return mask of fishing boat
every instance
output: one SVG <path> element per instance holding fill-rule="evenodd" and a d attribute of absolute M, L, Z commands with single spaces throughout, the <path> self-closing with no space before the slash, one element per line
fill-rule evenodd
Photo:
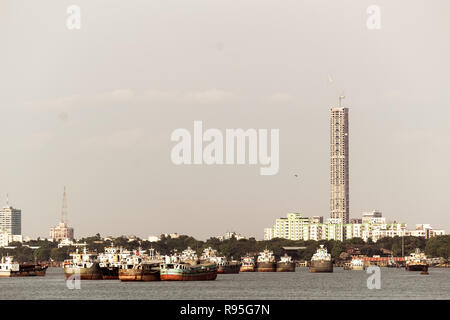
<path fill-rule="evenodd" d="M 119 248 L 113 246 L 109 247 L 105 247 L 104 252 L 98 255 L 99 266 L 103 281 L 104 280 L 110 280 L 119 279 L 119 270 L 124 260 L 131 255 L 131 252 L 123 250 L 123 248 Z"/>
<path fill-rule="evenodd" d="M 217 265 L 218 269 L 217 273 L 222 274 L 235 274 L 239 273 L 241 265 L 239 261 L 228 261 L 226 257 L 222 256 L 220 257 L 216 257 L 214 260 L 210 261 L 214 263 Z"/>
<path fill-rule="evenodd" d="M 7 277 L 18 276 L 20 271 L 20 266 L 18 262 L 15 262 L 12 256 L 8 256 L 6 257 L 2 257 L 0 265 L 0 277 Z"/>
<path fill-rule="evenodd" d="M 268 251 L 270 250 L 266 249 L 264 251 L 260 253 L 257 259 L 256 271 L 259 272 L 275 272 L 276 270 L 276 265 L 275 256 L 273 255 L 273 251 Z"/>
<path fill-rule="evenodd" d="M 333 272 L 333 264 L 330 253 L 329 255 L 327 251 L 327 249 L 323 247 L 325 246 L 320 244 L 320 248 L 318 248 L 316 253 L 312 256 L 310 263 L 310 272 L 314 273 L 318 273 Z"/>
<path fill-rule="evenodd" d="M 147 255 L 141 250 L 137 250 L 134 255 L 127 256 L 121 264 L 118 273 L 118 278 L 122 281 L 160 281 L 160 273 L 159 266 L 162 261 L 157 251 L 155 255 L 155 251 L 152 247 L 149 251 L 149 255 Z"/>
<path fill-rule="evenodd" d="M 279 272 L 295 272 L 295 263 L 292 259 L 292 257 L 291 257 L 286 254 L 279 259 L 281 260 L 277 262 L 276 267 L 276 271 Z"/>
<path fill-rule="evenodd" d="M 240 272 L 255 272 L 256 269 L 255 264 L 255 260 L 253 256 L 249 256 L 248 253 L 246 256 L 241 258 L 241 263 Z"/>
<path fill-rule="evenodd" d="M 421 252 L 419 248 L 416 248 L 415 252 L 411 253 L 410 256 L 406 257 L 406 267 L 405 267 L 407 271 L 418 271 L 427 272 L 428 270 L 428 264 L 426 255 L 422 252 Z"/>
<path fill-rule="evenodd" d="M 208 263 L 215 259 L 217 256 L 217 250 L 214 249 L 210 247 L 204 249 L 200 257 L 200 263 Z"/>
<path fill-rule="evenodd" d="M 19 263 L 14 260 L 13 256 L 2 257 L 0 264 L 0 277 L 12 277 L 35 276 L 45 276 L 48 266 L 37 264 L 23 263 Z"/>
<path fill-rule="evenodd" d="M 64 265 L 63 267 L 66 279 L 73 277 L 78 278 L 81 280 L 101 280 L 102 276 L 97 258 L 97 253 L 93 252 L 88 252 L 86 248 L 84 248 L 82 254 L 76 248 L 76 252 L 70 254 L 71 258 L 64 261 Z"/>
<path fill-rule="evenodd" d="M 215 263 L 201 263 L 193 264 L 186 262 L 182 261 L 181 257 L 175 256 L 165 256 L 165 262 L 160 264 L 160 279 L 164 281 L 196 281 L 215 280 L 217 276 L 217 272 L 218 268 Z"/>
<path fill-rule="evenodd" d="M 234 274 L 239 273 L 241 264 L 240 261 L 236 261 L 232 259 L 228 260 L 225 256 L 217 256 L 217 250 L 215 250 L 210 247 L 204 249 L 200 258 L 200 263 L 215 263 L 218 268 L 217 274 Z"/>
<path fill-rule="evenodd" d="M 182 251 L 180 258 L 182 262 L 195 265 L 196 264 L 200 263 L 199 259 L 195 251 L 193 250 L 188 246 L 186 250 Z"/>
<path fill-rule="evenodd" d="M 353 258 L 350 264 L 350 270 L 365 270 L 364 261 L 363 259 L 357 258 Z"/>

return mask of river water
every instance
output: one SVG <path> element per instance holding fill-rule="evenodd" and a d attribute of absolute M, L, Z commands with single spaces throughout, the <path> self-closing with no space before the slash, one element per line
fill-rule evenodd
<path fill-rule="evenodd" d="M 342 268 L 335 268 L 333 273 L 316 274 L 312 273 L 306 268 L 297 268 L 296 273 L 245 273 L 225 275 L 219 275 L 215 281 L 184 282 L 158 281 L 154 282 L 122 282 L 115 280 L 80 281 L 79 290 L 67 288 L 62 268 L 49 268 L 45 277 L 32 277 L 0 278 L 0 299 L 198 299 L 202 300 L 209 299 L 450 299 L 450 269 L 440 268 L 429 268 L 429 275 L 422 275 L 418 272 L 409 272 L 402 269 L 380 268 L 381 289 L 367 289 L 367 279 L 371 276 L 364 271 L 347 271 Z"/>

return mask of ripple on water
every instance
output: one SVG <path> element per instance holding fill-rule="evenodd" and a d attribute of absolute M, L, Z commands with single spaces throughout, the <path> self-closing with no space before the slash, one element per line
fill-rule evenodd
<path fill-rule="evenodd" d="M 71 290 L 67 288 L 62 269 L 58 268 L 50 268 L 45 277 L 34 277 L 0 278 L 0 299 L 203 299 L 345 299 L 450 299 L 450 269 L 429 268 L 429 275 L 422 275 L 418 272 L 408 272 L 402 269 L 381 268 L 381 289 L 368 290 L 367 285 L 367 279 L 370 275 L 363 271 L 346 271 L 341 268 L 335 268 L 334 272 L 321 274 L 312 273 L 306 268 L 297 268 L 296 273 L 247 273 L 224 275 L 219 275 L 215 281 L 190 282 L 122 282 L 115 280 L 81 281 L 81 290 Z"/>

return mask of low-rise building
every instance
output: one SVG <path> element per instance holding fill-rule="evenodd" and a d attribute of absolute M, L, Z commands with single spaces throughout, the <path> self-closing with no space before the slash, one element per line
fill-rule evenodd
<path fill-rule="evenodd" d="M 431 238 L 432 237 L 441 235 L 445 235 L 445 231 L 443 230 L 434 230 L 430 224 L 416 224 L 416 229 L 414 230 L 408 230 L 406 235 L 418 237 L 423 237 L 427 239 Z"/>
<path fill-rule="evenodd" d="M 237 240 L 246 239 L 246 237 L 233 231 L 234 232 L 228 232 L 223 236 L 218 236 L 217 239 L 219 239 L 221 241 L 230 240 L 228 239 L 235 238 Z"/>
<path fill-rule="evenodd" d="M 9 234 L 8 237 L 8 239 L 9 243 L 14 242 L 18 242 L 22 243 L 23 242 L 23 238 L 22 235 L 13 235 Z"/>
<path fill-rule="evenodd" d="M 73 228 L 68 226 L 66 222 L 61 221 L 57 226 L 51 228 L 50 231 L 50 238 L 56 241 L 58 241 L 66 239 L 73 240 L 74 238 L 74 230 Z"/>
<path fill-rule="evenodd" d="M 180 237 L 181 236 L 177 233 L 172 233 L 168 234 L 170 233 L 165 233 L 164 235 L 166 238 L 171 237 L 169 238 L 176 239 Z"/>
<path fill-rule="evenodd" d="M 362 216 L 361 223 L 385 223 L 385 218 L 382 217 L 382 212 L 377 210 L 372 210 L 374 211 L 367 212 L 363 212 Z"/>
<path fill-rule="evenodd" d="M 156 242 L 160 241 L 161 238 L 158 236 L 149 236 L 148 239 L 149 242 Z"/>
<path fill-rule="evenodd" d="M 66 239 L 64 239 L 58 244 L 58 248 L 67 247 L 67 246 L 80 247 L 86 247 L 87 245 L 87 243 L 77 243 L 72 240 Z"/>

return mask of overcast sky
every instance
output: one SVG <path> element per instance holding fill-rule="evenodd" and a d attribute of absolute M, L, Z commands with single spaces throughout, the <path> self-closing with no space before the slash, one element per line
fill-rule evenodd
<path fill-rule="evenodd" d="M 0 143 L 1 147 L 0 176 L 1 203 L 8 192 L 11 205 L 22 209 L 23 235 L 47 237 L 50 227 L 60 220 L 63 185 L 67 186 L 69 223 L 74 227 L 76 237 L 99 233 L 107 235 L 135 234 L 142 237 L 169 232 L 188 234 L 201 239 L 231 231 L 262 239 L 264 227 L 270 227 L 276 218 L 292 212 L 329 217 L 329 107 L 337 104 L 339 95 L 345 91 L 345 106 L 350 107 L 350 217 L 360 217 L 363 211 L 378 209 L 390 220 L 406 222 L 411 229 L 417 223 L 427 223 L 450 232 L 450 141 L 450 1 L 324 0 L 287 1 L 247 0 L 236 1 L 212 0 L 98 0 L 46 1 L 0 0 Z M 172 130 L 186 128 L 193 132 L 193 120 L 202 120 L 204 128 L 253 128 L 280 129 L 280 172 L 273 176 L 260 176 L 259 165 L 224 166 L 175 166 L 170 159 Z M 66 27 L 67 7 L 77 3 L 81 9 L 81 30 L 70 30 Z M 381 8 L 381 30 L 368 30 L 366 9 L 374 3 Z"/>

